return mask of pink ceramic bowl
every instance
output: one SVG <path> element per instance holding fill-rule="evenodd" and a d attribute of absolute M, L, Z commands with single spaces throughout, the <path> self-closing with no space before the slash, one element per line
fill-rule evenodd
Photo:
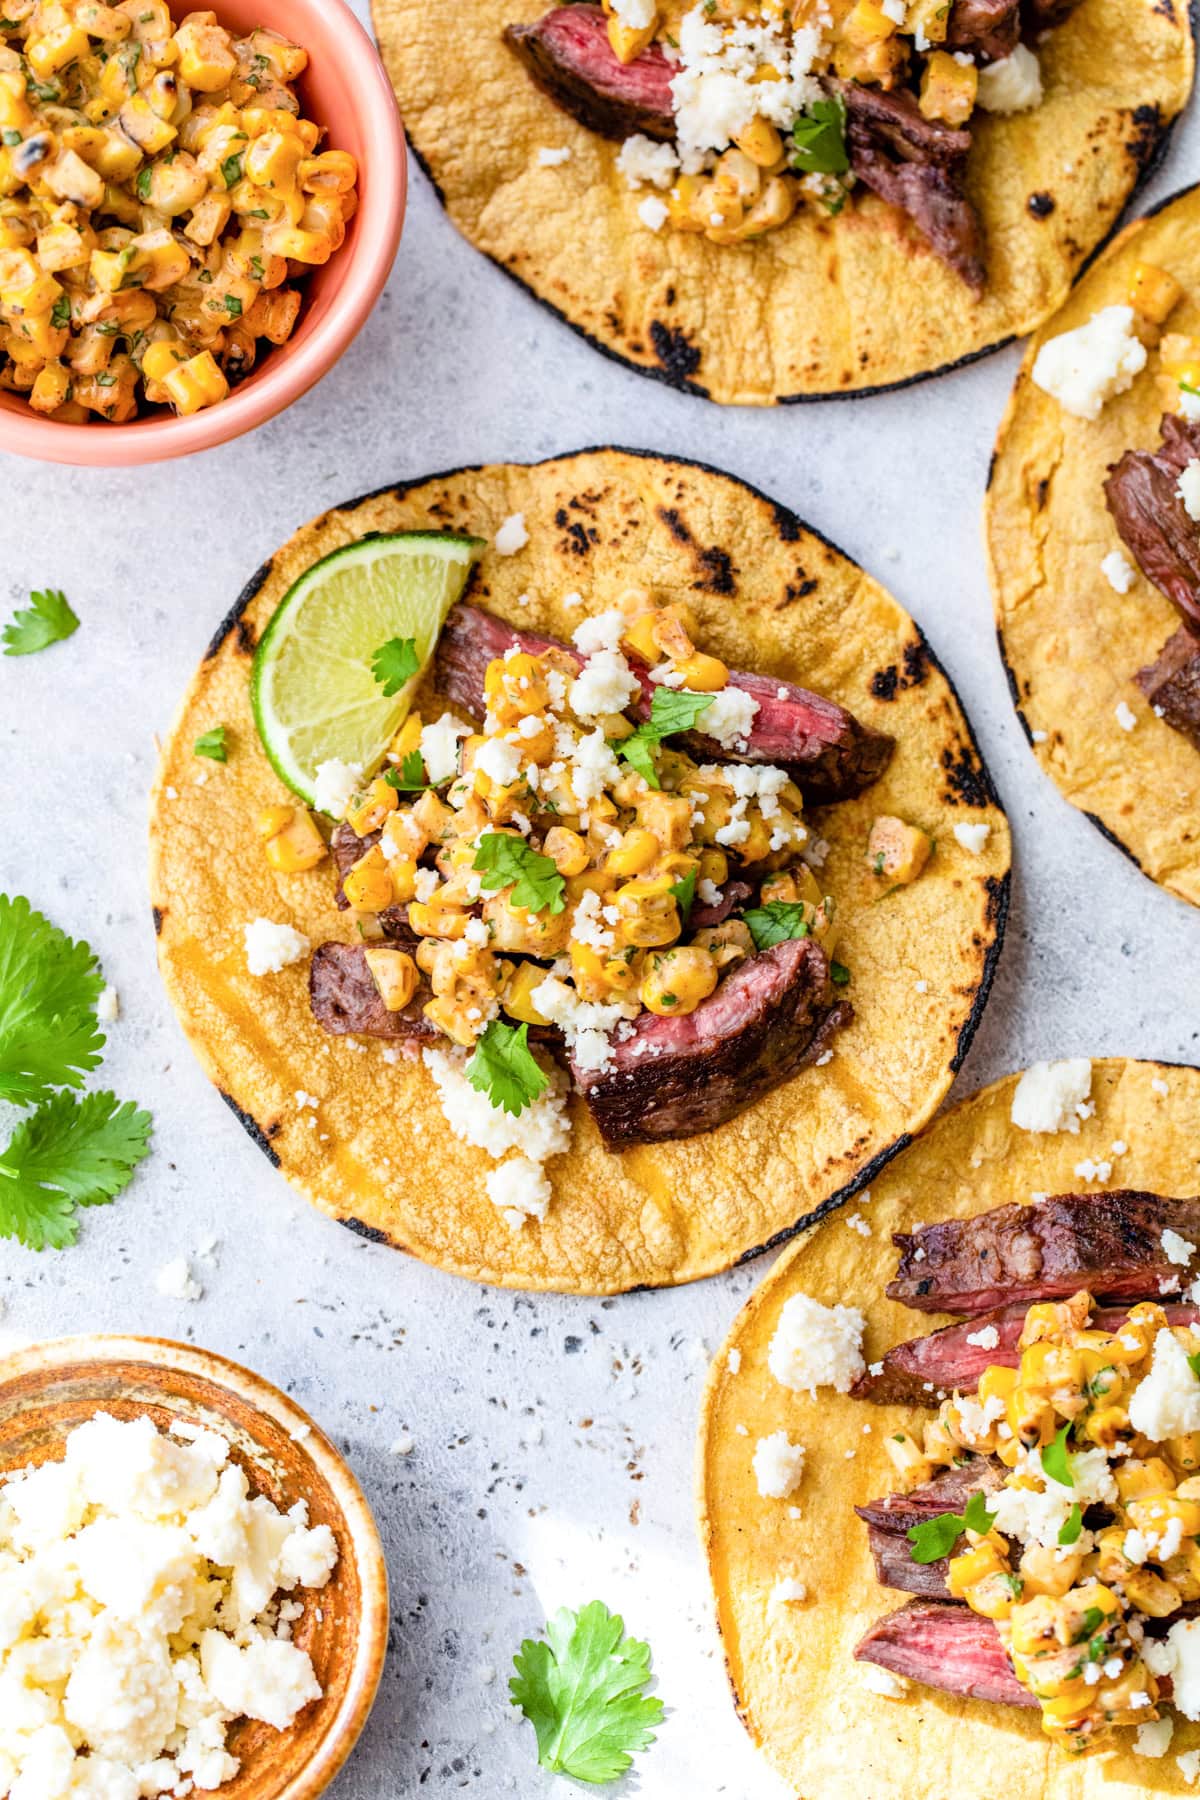
<path fill-rule="evenodd" d="M 326 128 L 325 146 L 351 151 L 358 159 L 360 204 L 340 251 L 303 281 L 304 304 L 295 333 L 285 346 L 270 349 L 251 375 L 218 404 L 188 417 L 152 416 L 121 425 L 59 423 L 35 414 L 20 397 L 0 390 L 0 450 L 50 462 L 96 467 L 125 467 L 181 457 L 232 440 L 275 416 L 310 389 L 333 365 L 360 330 L 386 282 L 401 235 L 406 201 L 405 139 L 390 84 L 370 39 L 343 0 L 212 0 L 219 22 L 241 35 L 260 25 L 275 29 L 309 51 L 310 65 L 298 85 L 304 114 Z M 182 2 L 171 9 L 177 20 L 189 9 Z"/>

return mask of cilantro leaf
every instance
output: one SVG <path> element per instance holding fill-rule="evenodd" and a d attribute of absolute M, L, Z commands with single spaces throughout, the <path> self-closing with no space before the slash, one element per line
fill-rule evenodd
<path fill-rule="evenodd" d="M 376 650 L 371 660 L 371 666 L 375 679 L 381 686 L 386 697 L 394 696 L 418 673 L 420 666 L 414 639 L 393 638 Z"/>
<path fill-rule="evenodd" d="M 55 1087 L 81 1087 L 83 1074 L 97 1067 L 105 1039 L 96 1026 L 95 1007 L 104 982 L 93 952 L 86 943 L 74 941 L 31 908 L 28 899 L 0 894 L 0 1099 L 27 1105 L 45 1100 Z"/>
<path fill-rule="evenodd" d="M 1073 1488 L 1075 1484 L 1066 1442 L 1072 1427 L 1069 1420 L 1059 1430 L 1052 1443 L 1044 1447 L 1041 1454 L 1041 1466 L 1046 1475 L 1063 1486 Z"/>
<path fill-rule="evenodd" d="M 1083 1514 L 1080 1504 L 1077 1500 L 1073 1505 L 1067 1519 L 1059 1530 L 1057 1541 L 1059 1546 L 1067 1547 L 1075 1544 L 1081 1535 Z"/>
<path fill-rule="evenodd" d="M 404 754 L 399 771 L 394 766 L 385 772 L 383 778 L 388 785 L 400 791 L 422 791 L 430 785 L 421 753 L 416 750 Z"/>
<path fill-rule="evenodd" d="M 230 155 L 223 160 L 220 166 L 226 190 L 232 189 L 237 183 L 243 179 L 244 169 L 243 156 L 240 152 Z"/>
<path fill-rule="evenodd" d="M 19 1124 L 7 1146 L 0 1153 L 0 1237 L 15 1237 L 29 1249 L 64 1248 L 76 1242 L 78 1227 L 75 1208 L 109 1203 L 127 1185 L 137 1164 L 147 1155 L 152 1119 L 131 1102 L 121 1103 L 111 1092 L 95 1092 L 78 1099 L 68 1093 L 55 1094 Z"/>
<path fill-rule="evenodd" d="M 848 985 L 851 979 L 851 972 L 848 967 L 835 959 L 830 965 L 830 978 L 833 985 L 840 987 Z"/>
<path fill-rule="evenodd" d="M 792 131 L 791 166 L 801 172 L 811 174 L 842 174 L 848 171 L 850 162 L 845 140 L 846 112 L 844 101 L 837 95 L 817 100 L 795 120 Z"/>
<path fill-rule="evenodd" d="M 72 635 L 79 625 L 78 618 L 61 590 L 31 591 L 29 608 L 17 610 L 3 631 L 4 655 L 17 656 L 35 653 Z"/>
<path fill-rule="evenodd" d="M 948 1555 L 963 1532 L 969 1530 L 981 1535 L 991 1530 L 991 1517 L 983 1492 L 976 1492 L 970 1496 L 963 1514 L 948 1512 L 937 1515 L 908 1529 L 906 1535 L 911 1546 L 911 1560 L 919 1564 L 926 1564 L 938 1561 Z"/>
<path fill-rule="evenodd" d="M 661 788 L 654 756 L 654 748 L 658 741 L 655 737 L 644 735 L 644 727 L 623 740 L 610 740 L 610 747 L 616 755 L 627 762 L 646 782 L 654 791 Z"/>
<path fill-rule="evenodd" d="M 1194 1376 L 1200 1381 L 1200 1352 L 1188 1354 L 1187 1360 Z"/>
<path fill-rule="evenodd" d="M 196 756 L 204 757 L 222 763 L 228 761 L 228 748 L 226 726 L 218 725 L 200 736 L 194 743 L 193 752 Z"/>
<path fill-rule="evenodd" d="M 700 715 L 714 702 L 715 695 L 656 686 L 653 696 L 650 717 L 639 729 L 658 738 L 692 729 Z"/>
<path fill-rule="evenodd" d="M 475 1050 L 465 1066 L 466 1079 L 473 1088 L 487 1096 L 493 1106 L 516 1117 L 536 1100 L 549 1084 L 549 1080 L 528 1047 L 528 1024 L 512 1027 L 493 1019 L 477 1041 Z"/>
<path fill-rule="evenodd" d="M 802 904 L 776 901 L 759 908 L 752 908 L 743 913 L 742 917 L 752 936 L 756 950 L 761 951 L 793 939 L 803 939 L 809 935 L 809 927 L 805 918 L 805 909 Z"/>
<path fill-rule="evenodd" d="M 681 917 L 683 929 L 687 929 L 696 894 L 697 880 L 697 871 L 694 867 L 679 881 L 672 884 L 669 891 L 676 901 Z"/>
<path fill-rule="evenodd" d="M 664 1711 L 662 1700 L 643 1692 L 650 1678 L 650 1649 L 647 1643 L 625 1637 L 623 1621 L 596 1600 L 575 1612 L 565 1608 L 547 1623 L 545 1639 L 526 1639 L 514 1657 L 515 1674 L 508 1683 L 511 1699 L 535 1728 L 540 1766 L 597 1786 L 616 1780 L 630 1768 L 633 1754 L 652 1744 Z"/>
<path fill-rule="evenodd" d="M 552 859 L 534 850 L 524 838 L 498 833 L 486 833 L 478 842 L 473 868 L 484 876 L 481 885 L 485 891 L 491 893 L 512 885 L 511 904 L 536 912 L 548 909 L 553 914 L 562 913 L 565 903 L 563 897 L 565 882 Z"/>

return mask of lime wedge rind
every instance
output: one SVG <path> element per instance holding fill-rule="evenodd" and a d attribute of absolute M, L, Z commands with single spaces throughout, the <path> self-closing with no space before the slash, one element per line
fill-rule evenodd
<path fill-rule="evenodd" d="M 304 572 L 280 602 L 257 649 L 252 678 L 252 712 L 266 755 L 282 781 L 310 806 L 315 804 L 316 768 L 331 759 L 362 766 L 365 774 L 377 767 L 410 708 L 412 695 L 434 651 L 447 611 L 463 592 L 472 567 L 484 546 L 482 540 L 438 531 L 370 536 L 334 551 Z M 396 636 L 414 638 L 421 667 L 399 693 L 386 698 L 370 670 L 371 656 L 383 643 Z"/>

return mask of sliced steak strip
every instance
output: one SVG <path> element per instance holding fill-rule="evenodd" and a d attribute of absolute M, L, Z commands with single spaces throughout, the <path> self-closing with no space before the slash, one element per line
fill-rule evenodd
<path fill-rule="evenodd" d="M 421 1007 L 432 996 L 423 981 L 409 1006 L 398 1012 L 389 1011 L 384 1005 L 366 962 L 363 946 L 329 941 L 317 947 L 312 957 L 309 982 L 310 1004 L 314 1016 L 323 1029 L 334 1035 L 364 1035 L 378 1038 L 433 1042 L 440 1033 L 424 1015 Z"/>
<path fill-rule="evenodd" d="M 665 142 L 675 138 L 674 105 L 670 82 L 675 71 L 658 44 L 652 44 L 629 64 L 622 64 L 609 43 L 606 16 L 599 5 L 572 4 L 555 7 L 531 24 L 506 26 L 503 36 L 525 64 L 538 87 L 556 104 L 590 130 L 617 141 L 639 133 Z"/>
<path fill-rule="evenodd" d="M 1012 54 L 1019 41 L 1021 28 L 1020 0 L 954 0 L 950 13 L 944 47 L 948 52 L 969 52 L 980 65 L 1003 60 Z"/>
<path fill-rule="evenodd" d="M 1023 39 L 1035 42 L 1047 31 L 1061 24 L 1075 11 L 1081 0 L 1021 0 L 1021 33 Z"/>
<path fill-rule="evenodd" d="M 867 1371 L 850 1390 L 855 1398 L 882 1404 L 904 1404 L 935 1407 L 941 1396 L 954 1391 L 973 1393 L 987 1366 L 1018 1367 L 1019 1359 L 1018 1343 L 1029 1305 L 1018 1301 L 992 1312 L 951 1325 L 937 1332 L 896 1345 L 884 1355 L 882 1371 L 876 1376 Z M 1099 1308 L 1091 1316 L 1095 1329 L 1115 1331 L 1126 1317 L 1129 1305 Z M 1191 1325 L 1200 1321 L 1200 1307 L 1190 1304 L 1171 1304 L 1164 1307 L 1171 1325 Z M 967 1341 L 989 1326 L 996 1330 L 998 1342 L 989 1348 Z M 1140 1297 L 1159 1300 L 1156 1283 Z"/>
<path fill-rule="evenodd" d="M 1161 421 L 1161 442 L 1157 452 L 1129 450 L 1110 469 L 1104 488 L 1106 502 L 1121 537 L 1146 577 L 1175 605 L 1185 623 L 1200 632 L 1200 533 L 1177 491 L 1180 474 L 1191 460 L 1200 456 L 1200 422 L 1189 422 L 1170 412 Z"/>
<path fill-rule="evenodd" d="M 949 1468 L 934 1480 L 905 1494 L 894 1494 L 854 1509 L 868 1527 L 868 1540 L 880 1584 L 933 1599 L 948 1599 L 947 1580 L 948 1557 L 924 1565 L 913 1561 L 907 1535 L 909 1528 L 946 1512 L 961 1514 L 972 1493 L 994 1494 L 1003 1483 L 1005 1470 L 992 1459 L 972 1456 L 962 1466 Z"/>
<path fill-rule="evenodd" d="M 938 254 L 977 295 L 983 292 L 986 280 L 981 226 L 974 208 L 966 195 L 965 179 L 972 134 L 923 117 L 914 97 L 906 91 L 886 92 L 851 81 L 835 83 L 847 108 L 847 142 L 853 173 L 880 197 L 905 211 Z"/>
<path fill-rule="evenodd" d="M 701 929 L 712 928 L 724 922 L 733 914 L 743 911 L 755 897 L 756 887 L 748 882 L 729 878 L 720 890 L 721 898 L 717 903 L 709 905 L 697 900 L 693 906 L 688 925 L 688 932 L 693 933 Z"/>
<path fill-rule="evenodd" d="M 339 877 L 335 900 L 340 911 L 350 907 L 344 891 L 345 876 L 358 860 L 379 842 L 382 833 L 378 831 L 359 838 L 344 820 L 336 826 L 330 840 L 330 848 Z M 377 915 L 380 926 L 391 943 L 410 952 L 416 949 L 419 938 L 409 925 L 407 904 L 398 904 L 385 909 Z"/>
<path fill-rule="evenodd" d="M 846 1003 L 834 1004 L 828 960 L 814 939 L 790 940 L 745 961 L 725 977 L 713 994 L 690 1014 L 672 1019 L 643 1012 L 624 1041 L 613 1040 L 613 1067 L 602 1073 L 571 1066 L 575 1082 L 609 1148 L 689 1137 L 723 1124 L 818 1057 L 835 1033 L 851 1020 L 852 1008 Z"/>
<path fill-rule="evenodd" d="M 1165 645 L 1156 662 L 1138 671 L 1134 678 L 1138 687 L 1165 723 L 1181 733 L 1196 749 L 1200 750 L 1200 636 L 1181 625 Z"/>
<path fill-rule="evenodd" d="M 873 1662 L 905 1678 L 961 1696 L 1013 1706 L 1035 1708 L 1039 1702 L 1016 1678 L 993 1622 L 961 1605 L 917 1599 L 877 1621 L 857 1644 L 855 1659 Z"/>
<path fill-rule="evenodd" d="M 1128 1189 L 1103 1193 L 1056 1195 L 1033 1205 L 1008 1204 L 969 1219 L 944 1221 L 892 1237 L 900 1253 L 897 1276 L 887 1287 L 887 1296 L 919 1311 L 979 1315 L 1006 1305 L 1018 1295 L 1023 1306 L 1087 1290 L 1098 1300 L 1121 1301 L 1164 1292 L 1178 1292 L 1187 1275 L 1168 1259 L 1162 1245 L 1162 1232 L 1169 1228 L 1200 1244 L 1200 1198 L 1174 1199 Z"/>
<path fill-rule="evenodd" d="M 686 733 L 683 744 L 703 760 L 766 762 L 784 766 L 809 799 L 820 804 L 855 796 L 876 780 L 891 760 L 896 741 L 861 724 L 850 712 L 831 701 L 778 678 L 733 671 L 729 685 L 751 694 L 760 704 L 743 753 L 731 754 L 700 733 Z M 533 655 L 554 649 L 581 661 L 574 649 L 553 639 L 513 627 L 485 610 L 460 603 L 452 608 L 438 642 L 435 676 L 436 688 L 462 710 L 480 719 L 485 709 L 484 678 L 488 664 L 515 643 Z M 655 689 L 645 664 L 629 659 L 643 687 L 640 714 L 648 717 Z"/>

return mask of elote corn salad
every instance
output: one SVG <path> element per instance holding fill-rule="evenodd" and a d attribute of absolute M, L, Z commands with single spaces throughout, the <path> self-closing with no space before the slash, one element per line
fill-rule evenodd
<path fill-rule="evenodd" d="M 657 604 L 640 588 L 575 630 L 576 658 L 556 647 L 536 656 L 513 646 L 486 668 L 487 713 L 481 733 L 448 714 L 428 723 L 412 712 L 395 738 L 382 773 L 354 792 L 360 771 L 321 765 L 318 798 L 362 840 L 379 834 L 344 876 L 343 890 L 367 942 L 366 960 L 385 1007 L 402 1012 L 428 978 L 424 1014 L 453 1045 L 471 1048 L 497 1023 L 561 1028 L 577 1068 L 604 1069 L 611 1054 L 610 1035 L 645 1010 L 663 1016 L 686 1016 L 713 992 L 725 972 L 770 943 L 811 935 L 828 945 L 834 906 L 801 856 L 809 842 L 800 793 L 784 769 L 760 764 L 700 763 L 662 739 L 694 727 L 736 753 L 758 703 L 729 684 L 725 663 L 695 647 L 696 620 L 686 603 Z M 287 806 L 268 808 L 258 823 L 271 866 L 287 872 L 311 867 L 325 855 L 325 842 L 308 812 Z M 637 726 L 626 713 L 642 693 L 624 650 L 650 663 L 656 685 L 651 715 Z M 723 889 L 736 874 L 757 897 L 742 916 L 724 916 Z M 384 943 L 378 915 L 400 907 L 416 946 Z M 696 928 L 705 911 L 719 913 L 722 922 Z"/>
<path fill-rule="evenodd" d="M 953 8 L 941 0 L 799 0 L 705 0 L 687 7 L 672 0 L 604 0 L 610 46 L 624 65 L 657 41 L 674 69 L 670 84 L 676 134 L 673 146 L 636 133 L 625 140 L 618 164 L 631 185 L 660 196 L 664 222 L 724 245 L 741 243 L 784 225 L 801 204 L 836 215 L 855 184 L 847 130 L 863 89 L 915 101 L 915 128 L 898 113 L 885 129 L 919 134 L 922 123 L 956 132 L 967 126 L 978 108 L 1006 112 L 1035 107 L 1043 96 L 1036 52 L 1017 41 L 977 54 L 950 41 Z M 921 140 L 909 152 L 916 159 L 933 153 Z M 941 157 L 966 150 L 950 139 Z"/>
<path fill-rule="evenodd" d="M 1138 1303 L 1114 1332 L 1089 1326 L 1094 1301 L 1082 1291 L 1064 1302 L 1032 1305 L 1021 1333 L 1019 1367 L 988 1366 L 974 1395 L 946 1399 L 919 1443 L 912 1433 L 898 1432 L 886 1445 L 907 1489 L 925 1483 L 940 1466 L 964 1462 L 963 1451 L 996 1458 L 1008 1470 L 998 1492 L 974 1495 L 961 1519 L 942 1514 L 933 1525 L 960 1526 L 967 1546 L 948 1563 L 949 1594 L 995 1623 L 1018 1680 L 1039 1700 L 1045 1734 L 1075 1755 L 1110 1744 L 1118 1730 L 1154 1722 L 1167 1676 L 1174 1702 L 1189 1717 L 1200 1717 L 1200 1625 L 1182 1619 L 1163 1637 L 1152 1629 L 1200 1597 L 1200 1327 L 1170 1325 L 1161 1305 Z"/>
<path fill-rule="evenodd" d="M 308 65 L 305 50 L 266 28 L 236 39 L 211 10 L 190 12 L 176 25 L 164 0 L 5 0 L 0 19 L 0 385 L 27 398 L 33 410 L 59 420 L 127 422 L 146 406 L 169 406 L 186 415 L 217 403 L 253 368 L 262 346 L 284 344 L 294 329 L 303 300 L 297 281 L 340 248 L 357 203 L 355 158 L 342 150 L 321 150 L 322 127 L 303 117 L 292 85 Z"/>

